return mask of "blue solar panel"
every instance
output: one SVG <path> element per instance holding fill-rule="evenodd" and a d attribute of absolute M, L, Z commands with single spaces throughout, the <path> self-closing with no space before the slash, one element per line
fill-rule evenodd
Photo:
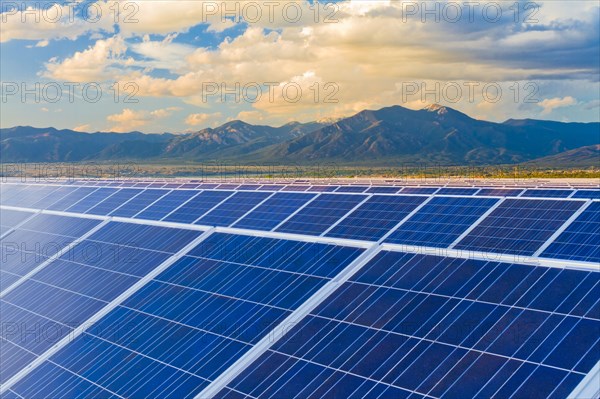
<path fill-rule="evenodd" d="M 520 197 L 528 197 L 549 198 L 567 198 L 572 194 L 574 190 L 550 189 L 527 189 Z"/>
<path fill-rule="evenodd" d="M 515 197 L 522 193 L 525 190 L 521 189 L 499 188 L 495 189 L 489 188 L 482 188 L 477 194 L 477 196 L 494 196 Z"/>
<path fill-rule="evenodd" d="M 401 194 L 431 194 L 436 193 L 439 189 L 439 187 L 406 187 L 402 189 Z"/>
<path fill-rule="evenodd" d="M 362 186 L 341 186 L 335 191 L 337 192 L 356 193 L 363 193 L 370 187 Z M 401 187 L 396 188 L 399 190 L 400 188 Z"/>
<path fill-rule="evenodd" d="M 153 220 L 160 220 L 184 204 L 193 197 L 197 195 L 200 191 L 184 190 L 174 190 L 135 216 L 137 218 Z"/>
<path fill-rule="evenodd" d="M 2 204 L 6 205 L 24 207 L 31 207 L 39 201 L 40 199 L 45 197 L 56 191 L 60 187 L 54 186 L 32 185 L 30 186 L 26 186 L 21 190 L 15 191 L 14 195 L 8 196 L 2 199 Z"/>
<path fill-rule="evenodd" d="M 437 190 L 436 195 L 473 195 L 479 191 L 479 189 L 477 188 L 470 188 L 452 187 L 448 187 L 444 188 L 443 186 L 438 192 Z"/>
<path fill-rule="evenodd" d="M 456 249 L 463 249 L 523 255 L 533 255 L 552 235 L 560 227 L 584 204 L 580 201 L 507 199 L 500 205 L 465 237 L 456 245 Z"/>
<path fill-rule="evenodd" d="M 499 200 L 490 198 L 446 197 L 435 197 L 425 205 L 414 215 L 404 223 L 387 238 L 385 242 L 400 244 L 415 245 L 446 248 L 451 244 Z"/>
<path fill-rule="evenodd" d="M 593 262 L 600 262 L 600 202 L 592 202 L 565 230 L 565 231 L 559 235 L 541 255 L 544 257 Z"/>
<path fill-rule="evenodd" d="M 214 207 L 233 194 L 233 191 L 203 191 L 185 204 L 168 215 L 163 220 L 172 222 L 187 223 L 192 223 L 205 214 Z"/>
<path fill-rule="evenodd" d="M 381 186 L 377 187 L 371 187 L 365 192 L 370 193 L 385 193 L 394 194 L 398 192 L 402 189 L 402 187 L 388 186 Z"/>
<path fill-rule="evenodd" d="M 312 186 L 306 191 L 311 192 L 332 192 L 336 191 L 339 187 L 340 186 L 334 186 L 328 185 L 330 186 L 317 185 L 313 185 L 315 186 Z"/>
<path fill-rule="evenodd" d="M 60 211 L 64 211 L 92 193 L 98 189 L 96 188 L 84 187 L 80 187 L 72 193 L 65 196 L 59 199 L 57 198 L 55 202 L 53 202 L 46 207 L 46 209 Z"/>
<path fill-rule="evenodd" d="M 340 194 L 322 194 L 310 203 L 282 225 L 276 231 L 281 232 L 320 235 L 351 210 L 367 197 L 362 195 Z"/>
<path fill-rule="evenodd" d="M 52 204 L 58 199 L 60 199 L 74 192 L 78 188 L 65 186 L 63 187 L 58 187 L 58 188 L 42 198 L 38 201 L 30 205 L 32 208 L 39 209 L 45 209 Z"/>
<path fill-rule="evenodd" d="M 410 196 L 396 196 L 374 195 L 327 233 L 326 236 L 352 239 L 378 241 L 381 238 L 393 228 L 411 212 L 424 201 L 428 197 Z"/>
<path fill-rule="evenodd" d="M 142 211 L 163 196 L 169 192 L 168 190 L 144 190 L 144 191 L 119 207 L 110 213 L 110 216 L 127 217 L 133 217 Z"/>
<path fill-rule="evenodd" d="M 355 258 L 362 250 L 328 245 L 220 234 L 214 234 L 209 239 L 153 280 L 82 335 L 53 356 L 42 366 L 11 388 L 18 395 L 34 391 L 38 397 L 63 397 L 74 389 L 70 383 L 62 390 L 61 381 L 76 377 L 75 387 L 87 390 L 90 382 L 111 393 L 124 397 L 191 398 L 243 354 L 309 296 Z M 102 367 L 88 367 L 92 364 L 102 364 Z"/>
<path fill-rule="evenodd" d="M 600 199 L 600 190 L 596 189 L 594 190 L 579 190 L 570 198 L 577 198 L 596 199 Z"/>
<path fill-rule="evenodd" d="M 270 231 L 286 219 L 307 202 L 316 196 L 316 194 L 310 194 L 288 193 L 278 192 L 236 223 L 232 227 Z"/>
<path fill-rule="evenodd" d="M 0 235 L 4 235 L 7 231 L 16 226 L 34 214 L 30 212 L 19 211 L 4 209 L 0 209 Z"/>
<path fill-rule="evenodd" d="M 106 199 L 100 202 L 96 205 L 85 212 L 85 213 L 99 215 L 107 215 L 124 204 L 125 203 L 143 191 L 139 189 L 129 189 L 125 188 L 120 190 Z"/>
<path fill-rule="evenodd" d="M 114 188 L 98 188 L 98 189 L 78 202 L 73 205 L 65 210 L 68 212 L 80 213 L 84 213 L 88 210 L 96 206 L 100 202 L 104 200 L 110 196 L 115 194 L 119 190 Z"/>
<path fill-rule="evenodd" d="M 197 221 L 196 224 L 215 226 L 229 226 L 239 219 L 242 216 L 270 196 L 273 193 L 265 192 L 238 192 Z"/>
<path fill-rule="evenodd" d="M 233 392 L 255 398 L 282 398 L 292 392 L 299 397 L 372 397 L 393 398 L 436 397 L 458 398 L 519 397 L 567 397 L 600 358 L 600 319 L 575 310 L 578 298 L 572 298 L 574 290 L 581 289 L 587 294 L 590 287 L 600 285 L 600 273 L 506 264 L 472 260 L 383 252 L 346 283 L 229 384 L 216 398 L 224 398 Z"/>
<path fill-rule="evenodd" d="M 195 232 L 153 227 L 149 230 L 149 226 L 115 223 L 105 226 L 88 239 L 81 242 L 58 260 L 52 262 L 7 294 L 2 297 L 1 302 L 3 321 L 17 321 L 30 330 L 36 328 L 31 334 L 23 330 L 13 331 L 2 330 L 2 338 L 13 344 L 13 350 L 28 358 L 29 354 L 40 355 L 48 349 L 150 271 L 168 258 L 171 254 L 168 250 L 178 250 L 201 232 Z M 10 368 L 11 359 L 1 358 L 0 363 L 3 371 L 1 377 L 3 383 L 17 371 Z M 136 239 L 144 239 L 144 243 L 152 246 L 156 251 L 144 250 L 139 246 L 133 249 L 124 244 Z M 41 335 L 49 331 L 53 333 L 52 337 Z M 173 236 L 174 240 L 165 239 Z"/>

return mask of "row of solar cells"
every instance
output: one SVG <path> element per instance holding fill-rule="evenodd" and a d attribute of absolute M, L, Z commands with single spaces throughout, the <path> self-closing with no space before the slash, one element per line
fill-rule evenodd
<path fill-rule="evenodd" d="M 0 221 L 7 241 L 79 243 L 57 260 L 47 260 L 55 251 L 29 257 L 28 248 L 14 248 L 0 266 L 2 289 L 0 296 L 3 324 L 0 334 L 0 383 L 5 383 L 56 344 L 69 337 L 66 344 L 3 394 L 1 399 L 26 398 L 193 398 L 289 315 L 365 251 L 361 248 L 239 235 L 214 233 L 185 253 L 81 334 L 70 338 L 74 330 L 200 236 L 200 231 L 98 220 L 2 209 Z M 600 359 L 600 273 L 596 272 L 386 251 L 381 251 L 290 330 L 288 334 L 247 367 L 218 394 L 216 398 L 281 398 L 293 393 L 299 397 L 346 398 L 506 397 L 510 398 L 567 397 Z"/>
<path fill-rule="evenodd" d="M 128 189 L 73 187 L 3 185 L 2 204 L 29 208 L 190 224 L 290 233 L 418 246 L 459 249 L 528 256 L 539 255 L 543 257 L 593 262 L 600 261 L 600 245 L 595 238 L 600 232 L 600 203 L 596 201 L 484 197 L 364 194 L 297 193 L 251 191 Z M 555 232 L 574 216 L 578 216 L 560 236 L 555 238 L 549 247 L 542 248 Z"/>
<path fill-rule="evenodd" d="M 454 186 L 450 187 L 428 186 L 374 186 L 352 185 L 317 185 L 255 184 L 207 183 L 198 183 L 132 182 L 112 182 L 100 180 L 91 182 L 71 182 L 70 185 L 76 186 L 124 188 L 131 188 L 142 189 L 146 188 L 157 189 L 187 189 L 206 190 L 210 189 L 223 190 L 252 191 L 314 192 L 361 193 L 372 194 L 376 193 L 383 194 L 417 194 L 497 196 L 517 196 L 533 198 L 582 198 L 595 199 L 600 198 L 600 187 L 589 187 L 577 189 L 565 188 L 529 188 L 507 187 L 468 187 Z"/>

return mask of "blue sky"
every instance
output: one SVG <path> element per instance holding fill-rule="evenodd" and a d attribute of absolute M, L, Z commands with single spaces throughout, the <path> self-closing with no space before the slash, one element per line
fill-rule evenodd
<path fill-rule="evenodd" d="M 194 131 L 238 118 L 251 123 L 279 125 L 295 120 L 306 121 L 351 115 L 365 108 L 373 109 L 396 104 L 417 109 L 436 102 L 456 108 L 476 118 L 500 121 L 510 118 L 531 118 L 567 121 L 598 121 L 600 117 L 600 8 L 597 1 L 545 2 L 482 1 L 468 9 L 465 2 L 381 1 L 370 0 L 315 3 L 311 1 L 227 1 L 168 1 L 90 0 L 83 2 L 2 2 L 0 39 L 2 90 L 2 128 L 18 125 L 51 126 L 88 131 L 142 131 L 151 133 Z"/>

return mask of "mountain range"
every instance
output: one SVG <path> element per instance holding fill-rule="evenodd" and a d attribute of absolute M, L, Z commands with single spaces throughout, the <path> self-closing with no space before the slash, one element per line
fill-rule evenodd
<path fill-rule="evenodd" d="M 344 119 L 304 123 L 294 122 L 278 127 L 248 124 L 242 121 L 231 121 L 217 127 L 184 134 L 102 133 L 82 133 L 74 131 L 20 126 L 0 130 L 0 157 L 3 162 L 69 162 L 126 160 L 154 162 L 201 162 L 219 160 L 223 161 L 257 163 L 284 162 L 305 163 L 330 162 L 357 165 L 389 165 L 393 163 L 424 162 L 442 165 L 487 165 L 531 163 L 554 165 L 600 166 L 600 123 L 567 123 L 527 119 L 510 119 L 502 123 L 477 120 L 449 107 L 433 105 L 420 110 L 411 110 L 397 105 L 376 110 L 365 110 Z"/>

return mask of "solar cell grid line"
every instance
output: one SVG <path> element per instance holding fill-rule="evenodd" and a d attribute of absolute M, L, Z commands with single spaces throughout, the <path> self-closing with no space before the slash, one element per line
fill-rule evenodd
<path fill-rule="evenodd" d="M 138 195 L 134 197 L 117 208 L 108 214 L 111 216 L 132 218 L 133 217 L 171 192 L 172 190 L 163 189 L 151 190 L 148 189 L 143 191 Z"/>
<path fill-rule="evenodd" d="M 85 212 L 87 214 L 103 215 L 104 216 L 109 214 L 145 190 L 141 189 L 131 188 L 123 188 L 119 190 L 119 191 L 100 202 Z"/>
<path fill-rule="evenodd" d="M 235 193 L 195 222 L 193 223 L 212 226 L 222 226 L 227 227 L 233 224 L 265 201 L 275 193 L 269 192 L 246 192 L 240 191 Z"/>
<path fill-rule="evenodd" d="M 97 190 L 97 188 L 85 187 L 79 187 L 74 192 L 56 200 L 56 201 L 48 205 L 45 209 L 59 211 L 64 211 L 70 207 L 74 205 L 88 196 Z"/>
<path fill-rule="evenodd" d="M 386 238 L 384 242 L 399 244 L 444 248 L 448 247 L 497 204 L 499 199 L 483 197 L 479 198 L 473 197 L 450 197 L 436 196 L 395 230 Z"/>
<path fill-rule="evenodd" d="M 125 397 L 149 397 L 174 398 L 193 397 L 203 386 L 208 378 L 215 376 L 249 346 L 235 337 L 246 331 L 241 337 L 247 342 L 261 338 L 266 327 L 259 322 L 269 317 L 279 320 L 277 307 L 260 307 L 247 299 L 256 294 L 253 289 L 244 290 L 243 283 L 249 281 L 247 272 L 255 273 L 259 270 L 236 262 L 256 252 L 242 247 L 250 243 L 256 248 L 279 246 L 278 256 L 267 260 L 274 270 L 271 275 L 302 266 L 309 270 L 322 270 L 332 274 L 352 261 L 361 250 L 306 242 L 302 243 L 248 236 L 244 237 L 214 233 L 210 241 L 200 245 L 188 252 L 189 256 L 179 260 L 110 312 L 97 325 L 48 360 L 56 363 L 73 373 L 83 376 Z M 127 381 L 117 382 L 114 377 L 120 373 L 119 364 L 105 364 L 100 373 L 89 370 L 86 364 L 95 363 L 116 352 L 125 353 L 121 358 L 142 357 L 147 361 L 127 375 Z M 135 323 L 139 328 L 150 333 L 132 341 L 134 331 L 123 327 L 124 334 L 106 332 L 106 325 L 123 325 L 127 321 Z M 242 284 L 236 288 L 234 284 L 221 284 L 216 296 L 203 294 L 202 289 L 212 287 L 211 274 L 219 281 L 223 277 Z M 38 381 L 43 375 L 34 373 L 12 389 L 19 392 L 33 384 L 43 394 L 43 384 Z M 264 303 L 269 303 L 268 299 L 292 303 L 293 298 L 283 290 L 267 290 Z M 293 252 L 293 248 L 302 249 L 305 254 L 312 254 L 318 248 L 317 254 L 296 265 L 285 260 Z M 226 327 L 232 316 L 241 318 L 238 327 L 222 328 L 211 321 L 223 319 Z M 264 271 L 251 281 L 261 286 L 269 285 Z M 223 289 L 237 290 L 239 300 L 234 301 L 223 295 Z M 222 264 L 208 265 L 220 253 Z M 245 274 L 230 272 L 235 267 L 246 270 Z M 231 246 L 234 251 L 220 249 L 220 243 Z M 180 312 L 172 306 L 189 308 L 187 312 Z M 104 342 L 102 349 L 94 347 L 98 341 Z M 302 274 L 290 275 L 295 282 Z M 223 267 L 230 268 L 226 274 L 220 271 Z M 205 266 L 200 268 L 194 266 L 198 261 Z M 172 383 L 169 387 L 162 384 L 165 380 Z M 164 367 L 157 371 L 159 361 Z M 203 311 L 193 311 L 200 306 Z M 235 313 L 234 304 L 240 309 Z M 278 286 L 274 280 L 271 286 Z M 256 328 L 248 329 L 253 324 Z"/>
<path fill-rule="evenodd" d="M 164 257 L 154 257 L 153 262 L 143 263 L 146 270 L 132 285 L 130 279 L 123 285 L 124 291 L 113 290 L 111 296 L 88 309 L 86 315 L 89 314 L 83 322 L 71 327 L 68 335 L 64 335 L 56 343 L 48 345 L 42 345 L 42 351 L 37 353 L 37 357 L 25 368 L 13 375 L 0 386 L 0 394 L 4 393 L 9 388 L 18 392 L 17 383 L 34 371 L 40 366 L 46 364 L 48 359 L 61 350 L 72 345 L 74 341 L 121 304 L 149 283 L 155 277 L 167 269 L 192 248 L 199 244 L 211 234 L 211 230 L 201 234 L 192 231 L 193 235 L 188 235 L 188 240 L 180 240 L 175 253 L 166 253 Z M 33 379 L 42 385 L 59 386 L 61 381 L 56 381 L 52 385 L 45 379 L 49 376 L 38 376 Z M 139 228 L 134 225 L 125 226 L 125 228 Z"/>
<path fill-rule="evenodd" d="M 575 192 L 573 190 L 551 189 L 528 189 L 520 195 L 520 197 L 541 198 L 567 198 Z"/>
<path fill-rule="evenodd" d="M 317 196 L 317 194 L 275 192 L 274 194 L 238 220 L 231 227 L 238 228 L 270 231 L 285 220 L 309 201 Z"/>
<path fill-rule="evenodd" d="M 167 215 L 161 220 L 164 221 L 182 223 L 193 223 L 199 219 L 228 198 L 235 194 L 235 191 L 220 191 L 206 190 L 201 192 L 183 205 Z"/>
<path fill-rule="evenodd" d="M 95 206 L 100 202 L 114 194 L 120 190 L 116 188 L 101 187 L 96 190 L 70 207 L 65 210 L 66 212 L 79 213 L 84 213 L 88 210 Z"/>
<path fill-rule="evenodd" d="M 319 235 L 326 231 L 330 226 L 343 217 L 358 204 L 366 200 L 369 196 L 362 195 L 344 194 L 322 193 L 301 209 L 281 225 L 275 229 L 275 231 L 310 235 Z"/>
<path fill-rule="evenodd" d="M 174 190 L 169 193 L 152 204 L 134 216 L 136 218 L 151 220 L 161 220 L 171 213 L 186 205 L 189 201 L 202 192 L 203 191 L 189 190 Z"/>
<path fill-rule="evenodd" d="M 508 198 L 500 204 L 456 245 L 452 248 L 480 251 L 524 255 L 529 256 L 534 254 L 551 236 L 559 228 L 583 205 L 583 201 L 544 199 L 514 199 Z"/>
<path fill-rule="evenodd" d="M 555 232 L 554 236 L 549 239 L 546 244 L 539 249 L 536 255 L 544 257 L 600 263 L 600 202 L 596 201 L 590 201 L 568 222 L 563 225 L 563 227 Z"/>
<path fill-rule="evenodd" d="M 58 189 L 58 186 L 33 185 L 28 187 L 24 190 L 20 191 L 15 195 L 2 202 L 5 205 L 11 205 L 23 207 L 30 207 L 37 202 L 42 198 L 45 197 L 54 192 Z"/>
<path fill-rule="evenodd" d="M 598 284 L 598 273 L 564 270 L 463 259 L 459 261 L 423 255 L 382 252 L 299 324 L 285 337 L 271 348 L 270 352 L 244 371 L 228 388 L 260 398 L 277 397 L 277 392 L 266 390 L 269 384 L 284 374 L 286 380 L 272 385 L 283 388 L 281 392 L 295 392 L 306 387 L 301 396 L 326 396 L 323 391 L 313 391 L 326 383 L 340 389 L 344 397 L 348 397 L 344 383 L 330 375 L 323 377 L 317 372 L 296 374 L 303 377 L 291 386 L 293 366 L 299 362 L 330 371 L 364 378 L 363 385 L 375 379 L 404 390 L 434 397 L 494 397 L 506 380 L 517 381 L 515 389 L 496 396 L 507 397 L 522 386 L 519 397 L 531 397 L 531 389 L 539 389 L 543 398 L 551 391 L 564 398 L 595 363 L 599 355 L 589 351 L 598 346 L 598 336 L 588 329 L 600 329 L 600 314 L 593 320 L 576 317 L 570 312 L 561 321 L 552 310 L 565 305 L 571 299 L 556 292 L 557 286 L 564 292 L 576 292 L 592 276 Z M 556 343 L 547 350 L 543 350 L 545 336 L 554 334 L 555 326 L 565 324 L 567 328 Z M 536 370 L 557 372 L 561 377 L 548 379 L 536 374 Z M 516 301 L 532 306 L 517 308 L 509 306 Z M 526 376 L 516 371 L 524 365 L 530 369 Z M 503 304 L 497 300 L 512 297 L 512 302 Z M 523 283 L 519 280 L 528 275 L 536 277 Z M 567 359 L 559 354 L 577 352 Z M 494 304 L 503 311 L 489 311 Z M 506 284 L 510 278 L 521 284 Z M 468 329 L 460 328 L 469 319 Z M 391 266 L 390 262 L 401 265 L 400 269 Z M 379 388 L 375 385 L 369 393 L 373 394 Z M 397 393 L 389 397 L 408 397 Z M 572 310 L 576 300 L 567 305 Z M 387 285 L 394 290 L 382 291 Z M 413 318 L 407 325 L 401 321 Z M 431 310 L 424 312 L 426 304 Z"/>
<path fill-rule="evenodd" d="M 432 197 L 418 196 L 407 196 L 397 195 L 393 196 L 381 195 L 373 195 L 369 199 L 362 203 L 347 216 L 322 234 L 322 236 L 345 238 L 372 241 L 378 241 L 394 228 L 425 201 Z"/>

